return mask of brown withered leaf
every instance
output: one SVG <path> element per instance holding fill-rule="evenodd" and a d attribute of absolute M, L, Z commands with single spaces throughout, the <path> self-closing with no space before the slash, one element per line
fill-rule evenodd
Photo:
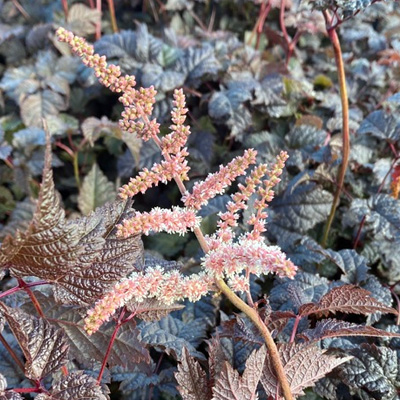
<path fill-rule="evenodd" d="M 84 329 L 84 320 L 85 310 L 81 316 L 79 308 L 57 304 L 52 296 L 47 296 L 39 292 L 34 293 L 40 303 L 43 311 L 49 322 L 58 327 L 63 328 L 65 334 L 69 341 L 70 347 L 70 353 L 72 357 L 83 363 L 90 359 L 100 362 L 102 362 L 104 357 L 104 352 L 110 341 L 115 327 L 114 323 L 105 324 L 95 333 L 89 336 Z M 108 363 L 111 366 L 123 365 L 133 369 L 140 362 L 150 362 L 149 352 L 139 340 L 138 337 L 139 332 L 135 327 L 133 321 L 122 326 L 118 332 L 109 356 Z M 34 312 L 31 302 L 28 302 L 22 306 L 28 312 Z"/>
<path fill-rule="evenodd" d="M 33 379 L 40 379 L 57 370 L 68 361 L 68 352 L 69 348 L 67 339 L 62 329 L 57 329 L 44 319 L 35 317 L 26 313 L 19 309 L 11 308 L 0 302 L 0 308 L 24 355 L 26 359 L 25 366 L 25 373 L 28 378 Z"/>
<path fill-rule="evenodd" d="M 181 362 L 178 365 L 178 371 L 175 373 L 175 377 L 178 383 L 178 390 L 184 400 L 210 400 L 212 396 L 208 383 L 206 374 L 197 361 L 192 358 L 186 348 L 184 348 L 182 354 Z"/>
<path fill-rule="evenodd" d="M 126 306 L 129 312 L 134 312 L 139 319 L 150 322 L 162 319 L 170 313 L 174 311 L 180 310 L 184 308 L 184 305 L 178 304 L 166 305 L 156 299 L 152 298 L 150 299 L 146 299 L 141 302 L 137 302 L 133 299 L 126 303 Z"/>
<path fill-rule="evenodd" d="M 73 372 L 68 375 L 63 377 L 58 381 L 53 384 L 53 387 L 49 394 L 40 394 L 35 398 L 38 400 L 109 400 L 108 392 L 106 395 L 95 379 L 80 371 L 78 372 Z"/>
<path fill-rule="evenodd" d="M 322 297 L 318 303 L 308 303 L 300 307 L 299 312 L 299 316 L 306 316 L 312 314 L 325 315 L 336 312 L 360 314 L 366 315 L 377 312 L 398 314 L 397 310 L 387 306 L 372 297 L 370 292 L 354 285 L 345 285 L 333 288 L 332 290 Z"/>
<path fill-rule="evenodd" d="M 233 399 L 242 400 L 247 400 L 256 398 L 256 392 L 259 381 L 263 372 L 264 361 L 267 353 L 265 345 L 258 350 L 254 351 L 250 356 L 246 362 L 245 369 L 242 376 L 235 370 L 232 367 L 229 363 L 225 361 L 213 388 L 213 400 L 229 400 Z"/>
<path fill-rule="evenodd" d="M 304 394 L 303 389 L 313 386 L 315 382 L 323 377 L 339 365 L 351 359 L 353 357 L 345 357 L 339 358 L 325 354 L 327 350 L 322 350 L 314 343 L 306 345 L 304 344 L 286 343 L 279 346 L 279 354 L 291 389 L 292 395 L 297 396 Z M 267 352 L 266 356 L 261 382 L 268 396 L 272 396 L 275 398 L 278 388 L 278 382 L 272 367 L 272 363 L 269 355 Z M 283 397 L 278 398 L 283 400 Z"/>

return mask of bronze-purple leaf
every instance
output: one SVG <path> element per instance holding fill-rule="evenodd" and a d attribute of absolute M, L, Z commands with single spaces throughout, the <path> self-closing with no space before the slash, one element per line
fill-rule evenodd
<path fill-rule="evenodd" d="M 62 378 L 54 384 L 52 389 L 49 394 L 41 394 L 36 397 L 36 399 L 45 400 L 109 400 L 108 392 L 106 395 L 95 379 L 80 371 L 78 372 L 74 372 Z"/>
<path fill-rule="evenodd" d="M 198 362 L 191 357 L 187 349 L 185 347 L 182 352 L 182 357 L 180 362 L 178 365 L 178 370 L 175 374 L 175 377 L 178 383 L 178 390 L 181 395 L 183 400 L 210 400 L 212 396 L 205 371 L 200 366 Z"/>
<path fill-rule="evenodd" d="M 328 319 L 317 322 L 317 323 L 314 329 L 309 329 L 302 332 L 300 336 L 306 340 L 311 341 L 326 339 L 330 337 L 349 336 L 360 336 L 383 337 L 400 337 L 400 334 L 389 332 L 369 326 L 361 325 L 334 319 Z"/>
<path fill-rule="evenodd" d="M 72 357 L 83 363 L 90 359 L 102 362 L 104 358 L 104 352 L 110 341 L 115 327 L 115 323 L 109 323 L 104 325 L 95 333 L 89 336 L 84 329 L 84 324 L 83 317 L 75 307 L 57 304 L 54 300 L 53 296 L 48 297 L 42 293 L 38 292 L 36 296 L 41 305 L 43 311 L 50 322 L 55 325 L 63 329 L 69 341 L 70 347 L 70 353 Z M 139 332 L 135 326 L 133 321 L 123 325 L 119 330 L 116 337 L 108 359 L 109 366 L 121 365 L 130 368 L 134 368 L 139 362 L 150 362 L 150 357 L 149 352 L 139 340 L 138 337 Z M 29 312 L 33 309 L 29 301 L 22 307 Z"/>
<path fill-rule="evenodd" d="M 213 388 L 213 400 L 230 400 L 234 399 L 241 400 L 255 400 L 257 397 L 257 387 L 263 372 L 264 361 L 266 357 L 266 347 L 262 346 L 259 350 L 254 351 L 247 360 L 246 363 L 244 372 L 242 376 L 235 370 L 232 367 L 229 363 L 225 361 L 222 369 L 217 379 Z"/>
<path fill-rule="evenodd" d="M 57 301 L 70 304 L 87 305 L 99 299 L 121 279 L 143 264 L 143 247 L 140 235 L 125 239 L 116 237 L 115 225 L 131 213 L 132 201 L 117 200 L 103 206 L 88 216 L 70 221 L 66 220 L 64 211 L 60 203 L 60 195 L 55 191 L 51 168 L 51 149 L 49 144 L 46 149 L 45 166 L 40 193 L 33 219 L 25 232 L 17 232 L 15 237 L 7 236 L 0 249 L 0 267 L 10 268 L 11 274 L 17 277 L 34 276 L 55 284 L 55 294 Z"/>
<path fill-rule="evenodd" d="M 337 358 L 337 357 L 325 354 L 327 350 L 322 350 L 314 343 L 306 345 L 302 344 L 288 343 L 279 346 L 279 353 L 293 396 L 304 395 L 303 389 L 313 386 L 317 380 L 319 380 L 336 367 L 352 358 L 348 357 Z M 275 398 L 279 385 L 273 370 L 269 354 L 267 352 L 263 373 L 261 378 L 261 382 L 268 396 L 272 396 Z"/>
<path fill-rule="evenodd" d="M 57 370 L 67 362 L 69 348 L 67 339 L 62 329 L 57 329 L 49 324 L 49 322 L 41 318 L 37 318 L 18 309 L 11 308 L 0 302 L 0 307 L 8 324 L 20 346 L 23 353 L 26 359 L 25 366 L 25 373 L 28 378 L 37 380 L 42 378 Z"/>
<path fill-rule="evenodd" d="M 299 315 L 304 316 L 312 314 L 317 314 L 324 315 L 337 312 L 348 313 L 361 314 L 365 315 L 377 312 L 398 314 L 397 310 L 387 306 L 372 297 L 370 292 L 354 285 L 344 285 L 342 286 L 333 288 L 332 290 L 322 297 L 318 303 L 308 303 L 300 307 Z"/>
<path fill-rule="evenodd" d="M 80 244 L 85 247 L 85 253 L 77 259 L 73 269 L 68 273 L 58 278 L 54 289 L 56 300 L 63 303 L 84 305 L 89 304 L 100 298 L 120 280 L 133 271 L 143 268 L 143 245 L 140 235 L 133 236 L 126 238 L 117 238 L 115 227 L 122 219 L 128 218 L 132 211 L 131 207 L 132 201 L 116 200 L 97 209 L 88 216 L 70 222 L 76 231 L 81 232 Z M 101 247 L 97 246 L 100 240 Z"/>
<path fill-rule="evenodd" d="M 258 331 L 251 322 L 247 319 L 242 318 L 238 316 L 236 316 L 228 321 L 224 321 L 221 323 L 219 333 L 220 337 L 228 337 L 236 341 L 241 341 L 245 343 L 249 343 L 261 345 L 265 343 Z"/>
<path fill-rule="evenodd" d="M 45 166 L 39 197 L 33 218 L 26 231 L 17 231 L 14 237 L 9 235 L 4 240 L 0 252 L 0 266 L 4 268 L 10 268 L 11 274 L 17 277 L 35 276 L 49 281 L 53 281 L 70 271 L 79 255 L 85 250 L 79 242 L 79 233 L 72 225 L 68 225 L 65 218 L 65 213 L 60 204 L 60 196 L 55 190 L 51 167 L 51 149 L 49 144 L 46 149 Z"/>

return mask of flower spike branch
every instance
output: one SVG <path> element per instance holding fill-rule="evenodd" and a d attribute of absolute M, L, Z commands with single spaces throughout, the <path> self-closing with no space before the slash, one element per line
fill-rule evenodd
<path fill-rule="evenodd" d="M 144 140 L 154 139 L 165 159 L 159 164 L 155 164 L 150 170 L 144 169 L 126 185 L 121 188 L 120 197 L 124 198 L 131 197 L 159 183 L 175 180 L 181 193 L 184 207 L 167 210 L 156 208 L 148 213 L 138 213 L 124 221 L 117 228 L 121 237 L 162 231 L 183 234 L 190 230 L 194 232 L 205 254 L 202 260 L 202 269 L 201 273 L 184 276 L 178 271 L 166 271 L 161 267 L 148 268 L 142 272 L 135 272 L 121 281 L 87 313 L 85 328 L 89 334 L 93 333 L 120 308 L 133 298 L 138 302 L 148 298 L 154 298 L 166 304 L 171 304 L 185 298 L 196 301 L 208 292 L 218 290 L 225 294 L 228 299 L 253 322 L 265 340 L 280 387 L 281 394 L 287 400 L 292 400 L 293 396 L 275 342 L 253 303 L 246 304 L 235 292 L 249 292 L 249 274 L 257 275 L 272 273 L 293 278 L 297 268 L 278 247 L 267 245 L 263 237 L 267 215 L 265 209 L 274 196 L 273 188 L 279 181 L 287 156 L 283 151 L 277 158 L 277 163 L 270 168 L 266 165 L 256 166 L 233 196 L 226 212 L 221 214 L 217 232 L 209 237 L 204 236 L 199 226 L 200 220 L 196 213 L 209 200 L 224 191 L 239 175 L 246 175 L 248 167 L 256 162 L 256 150 L 250 149 L 202 181 L 195 184 L 191 193 L 186 190 L 183 181 L 188 179 L 187 151 L 185 145 L 191 129 L 184 125 L 187 112 L 183 90 L 175 90 L 173 103 L 171 132 L 163 138 L 159 138 L 159 124 L 151 118 L 156 92 L 154 87 L 135 89 L 136 82 L 134 76 L 122 76 L 119 66 L 107 64 L 105 57 L 94 54 L 93 47 L 61 27 L 56 33 L 60 40 L 68 43 L 76 54 L 80 56 L 85 64 L 93 69 L 100 82 L 114 92 L 120 93 L 119 101 L 125 106 L 120 124 L 123 129 L 134 132 Z M 247 222 L 252 228 L 250 232 L 237 237 L 233 229 L 240 217 L 239 212 L 247 208 L 249 197 L 257 194 L 254 212 Z"/>

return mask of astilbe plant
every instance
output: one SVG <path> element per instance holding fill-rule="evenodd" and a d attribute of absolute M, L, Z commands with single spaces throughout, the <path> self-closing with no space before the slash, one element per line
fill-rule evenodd
<path fill-rule="evenodd" d="M 94 53 L 94 47 L 61 27 L 57 32 L 59 40 L 66 42 L 88 67 L 92 67 L 101 83 L 120 96 L 124 109 L 120 123 L 121 129 L 139 135 L 144 141 L 153 140 L 160 150 L 164 160 L 149 169 L 144 169 L 120 189 L 119 199 L 101 207 L 86 217 L 67 220 L 52 178 L 50 140 L 47 147 L 43 180 L 33 219 L 27 229 L 5 239 L 0 249 L 0 267 L 9 269 L 19 285 L 0 294 L 0 339 L 24 374 L 32 382 L 32 387 L 7 389 L 7 381 L 0 370 L 0 398 L 22 399 L 20 393 L 37 393 L 37 400 L 107 399 L 107 393 L 100 387 L 106 366 L 126 366 L 134 370 L 137 365 L 151 363 L 149 351 L 138 337 L 133 318 L 153 320 L 181 307 L 175 303 L 185 299 L 195 302 L 210 292 L 222 292 L 242 314 L 221 324 L 221 335 L 251 343 L 256 350 L 248 357 L 242 377 L 228 363 L 217 334 L 209 343 L 209 376 L 199 364 L 188 347 L 181 350 L 176 378 L 178 389 L 184 400 L 256 399 L 259 381 L 269 398 L 290 400 L 304 394 L 303 389 L 310 386 L 338 366 L 350 360 L 349 356 L 332 355 L 318 346 L 322 339 L 340 336 L 400 336 L 395 333 L 327 317 L 329 313 L 339 312 L 366 315 L 379 312 L 398 315 L 397 311 L 373 298 L 368 291 L 351 284 L 333 287 L 316 301 L 303 304 L 296 311 L 271 311 L 266 298 L 255 302 L 250 289 L 252 278 L 272 273 L 283 278 L 294 278 L 298 270 L 279 247 L 266 243 L 265 236 L 268 203 L 274 199 L 274 187 L 278 184 L 288 156 L 283 150 L 272 165 L 256 164 L 256 150 L 250 149 L 198 182 L 188 191 L 183 183 L 189 179 L 188 152 L 186 145 L 191 130 L 185 123 L 187 112 L 183 89 L 175 89 L 170 132 L 162 137 L 159 124 L 152 116 L 156 93 L 153 87 L 137 89 L 134 76 L 122 75 L 119 66 L 108 64 L 105 57 Z M 152 232 L 194 233 L 203 251 L 200 273 L 186 274 L 161 262 L 144 265 L 141 237 Z M 181 205 L 167 209 L 156 207 L 147 213 L 131 209 L 135 195 L 172 180 L 176 182 L 181 194 Z M 240 175 L 242 177 L 224 212 L 220 212 L 216 230 L 212 235 L 203 235 L 199 212 L 210 199 L 225 192 Z M 100 370 L 96 380 L 83 372 L 68 371 L 71 351 L 74 359 L 100 361 Z M 3 299 L 21 291 L 28 293 L 32 305 L 20 309 L 9 306 Z M 26 361 L 24 365 L 2 334 L 6 322 L 19 344 Z M 276 344 L 272 332 L 281 332 L 293 321 L 289 342 Z M 33 293 L 32 287 L 53 284 L 54 298 L 40 293 Z M 297 334 L 300 321 L 316 319 L 316 325 Z M 88 308 L 84 321 L 73 305 Z M 238 233 L 241 221 L 251 228 L 245 233 Z M 47 386 L 47 378 L 58 372 L 54 377 L 52 388 Z M 54 300 L 68 306 L 58 311 Z M 42 280 L 28 282 L 23 278 L 32 276 Z M 123 335 L 129 335 L 132 345 L 127 345 Z M 40 317 L 28 314 L 33 307 Z M 328 251 L 318 248 L 327 257 L 332 257 Z M 104 347 L 105 353 L 97 354 Z"/>
<path fill-rule="evenodd" d="M 195 213 L 212 198 L 224 192 L 238 176 L 246 174 L 246 170 L 256 161 L 256 152 L 251 149 L 210 175 L 202 182 L 196 184 L 190 194 L 182 182 L 188 179 L 187 150 L 184 146 L 190 131 L 184 124 L 186 111 L 183 90 L 175 90 L 170 135 L 160 138 L 159 124 L 151 117 L 156 92 L 154 87 L 135 89 L 135 77 L 122 75 L 119 66 L 107 64 L 106 59 L 94 53 L 93 47 L 61 27 L 57 32 L 58 39 L 69 44 L 74 52 L 81 57 L 85 65 L 93 68 L 100 82 L 114 92 L 121 93 L 120 100 L 124 107 L 120 124 L 123 129 L 136 133 L 145 141 L 153 139 L 160 149 L 164 158 L 163 162 L 141 172 L 126 185 L 121 188 L 120 194 L 122 198 L 131 197 L 163 182 L 174 179 L 181 191 L 184 208 L 175 208 L 171 210 L 154 209 L 149 213 L 138 213 L 118 226 L 118 235 L 126 237 L 152 231 L 184 234 L 188 229 L 194 232 L 205 254 L 202 264 L 203 273 L 185 277 L 175 272 L 170 273 L 158 268 L 140 274 L 136 273 L 120 282 L 90 310 L 86 319 L 86 330 L 91 334 L 118 309 L 132 298 L 140 301 L 146 298 L 155 298 L 167 304 L 186 298 L 195 301 L 210 291 L 217 288 L 223 292 L 256 323 L 266 338 L 276 372 L 279 377 L 286 398 L 290 398 L 290 391 L 276 347 L 268 328 L 264 325 L 255 308 L 248 307 L 234 292 L 245 292 L 251 300 L 249 280 L 250 274 L 259 275 L 274 272 L 281 276 L 294 277 L 297 268 L 277 246 L 267 246 L 262 235 L 267 216 L 264 210 L 274 193 L 272 189 L 279 181 L 287 155 L 284 151 L 278 156 L 276 164 L 270 169 L 265 165 L 255 168 L 228 205 L 228 212 L 222 215 L 217 232 L 210 237 L 204 236 L 199 227 L 199 219 Z M 237 226 L 238 210 L 246 209 L 249 198 L 255 192 L 259 197 L 255 205 L 256 212 L 247 221 L 254 227 L 248 234 L 235 237 L 233 229 Z M 228 286 L 224 281 L 228 277 Z"/>

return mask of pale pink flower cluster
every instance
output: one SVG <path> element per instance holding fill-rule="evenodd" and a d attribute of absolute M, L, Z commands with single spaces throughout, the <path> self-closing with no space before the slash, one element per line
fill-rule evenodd
<path fill-rule="evenodd" d="M 147 235 L 151 232 L 149 231 L 158 232 L 177 233 L 183 235 L 199 225 L 200 221 L 200 217 L 197 217 L 195 212 L 189 209 L 177 207 L 173 207 L 172 209 L 163 209 L 156 207 L 149 212 L 135 212 L 135 214 L 132 218 L 126 219 L 119 225 L 117 225 L 117 235 L 123 237 L 127 237 L 141 233 Z"/>
<path fill-rule="evenodd" d="M 238 212 L 248 208 L 248 202 L 251 196 L 257 192 L 259 199 L 256 200 L 254 206 L 258 213 L 251 215 L 247 221 L 248 224 L 253 225 L 253 230 L 246 235 L 254 239 L 259 237 L 261 233 L 265 231 L 265 226 L 267 215 L 264 210 L 268 207 L 268 202 L 272 201 L 274 194 L 272 188 L 280 181 L 279 177 L 282 173 L 283 168 L 288 156 L 286 152 L 282 151 L 277 157 L 277 161 L 269 171 L 268 164 L 261 164 L 254 168 L 249 176 L 246 178 L 245 185 L 241 184 L 238 185 L 239 190 L 231 196 L 232 200 L 226 205 L 227 211 L 219 214 L 218 229 L 217 235 L 221 241 L 230 241 L 233 237 L 232 228 L 236 227 L 239 217 Z M 265 175 L 269 176 L 268 180 L 262 180 Z"/>
<path fill-rule="evenodd" d="M 149 268 L 143 273 L 133 273 L 129 278 L 117 283 L 113 289 L 95 304 L 94 308 L 88 311 L 85 321 L 85 329 L 90 335 L 96 332 L 104 322 L 108 321 L 117 309 L 125 305 L 129 300 L 133 299 L 137 302 L 141 302 L 148 298 L 155 298 L 159 300 L 164 304 L 169 305 L 186 298 L 190 301 L 194 302 L 198 300 L 212 289 L 213 285 L 213 279 L 205 273 L 193 274 L 189 276 L 183 276 L 179 271 L 166 271 L 161 267 Z"/>
<path fill-rule="evenodd" d="M 122 93 L 119 100 L 124 106 L 124 110 L 122 114 L 122 119 L 119 121 L 121 128 L 127 131 L 136 133 L 146 141 L 158 135 L 159 131 L 159 125 L 155 119 L 151 120 L 149 119 L 152 113 L 155 100 L 156 91 L 154 87 L 135 89 L 136 82 L 134 76 L 126 75 L 122 77 L 120 67 L 112 64 L 107 64 L 106 57 L 95 54 L 93 46 L 87 43 L 83 38 L 76 36 L 63 28 L 59 28 L 56 33 L 60 41 L 65 42 L 70 45 L 73 52 L 80 57 L 85 65 L 94 69 L 95 74 L 99 82 L 114 92 L 118 93 Z"/>
<path fill-rule="evenodd" d="M 243 292 L 245 293 L 249 291 L 250 287 L 249 281 L 248 277 L 247 277 L 243 275 L 234 275 L 228 279 L 228 286 L 235 292 Z"/>
<path fill-rule="evenodd" d="M 231 228 L 236 227 L 239 218 L 238 211 L 247 209 L 250 196 L 256 191 L 257 186 L 262 183 L 261 178 L 267 173 L 268 169 L 267 164 L 261 164 L 254 168 L 249 177 L 246 178 L 246 185 L 240 184 L 238 186 L 239 190 L 231 196 L 233 201 L 229 201 L 226 207 L 227 211 L 219 214 L 220 219 L 218 222 L 219 229 L 218 234 L 221 239 L 231 240 Z"/>
<path fill-rule="evenodd" d="M 210 241 L 211 249 L 202 260 L 202 265 L 204 269 L 213 275 L 220 277 L 226 277 L 230 278 L 240 274 L 244 271 L 259 276 L 263 274 L 274 273 L 280 276 L 285 276 L 291 278 L 296 274 L 297 268 L 286 256 L 278 246 L 271 246 L 266 244 L 262 238 L 255 240 L 241 236 L 237 242 L 230 241 L 226 242 L 213 238 Z"/>
<path fill-rule="evenodd" d="M 192 190 L 192 193 L 187 193 L 182 199 L 186 207 L 194 208 L 199 210 L 204 205 L 212 198 L 219 194 L 222 194 L 227 187 L 231 185 L 234 180 L 239 176 L 245 174 L 248 167 L 256 162 L 256 156 L 257 152 L 253 149 L 249 149 L 244 152 L 243 156 L 239 156 L 233 159 L 230 163 L 225 166 L 221 165 L 219 171 L 208 175 L 204 181 L 196 182 Z"/>
<path fill-rule="evenodd" d="M 254 207 L 257 212 L 252 214 L 247 221 L 248 224 L 253 225 L 253 229 L 246 235 L 254 240 L 258 239 L 262 233 L 266 230 L 265 226 L 266 224 L 267 214 L 264 210 L 268 207 L 268 203 L 272 201 L 275 193 L 272 189 L 280 182 L 280 175 L 282 174 L 285 163 L 288 158 L 288 154 L 284 151 L 282 151 L 277 157 L 277 162 L 273 166 L 269 172 L 268 170 L 269 179 L 263 181 L 263 185 L 260 185 L 257 190 L 258 198 L 254 203 Z"/>
<path fill-rule="evenodd" d="M 186 114 L 189 110 L 185 107 L 186 103 L 185 96 L 182 89 L 176 89 L 174 92 L 174 98 L 173 105 L 174 107 L 171 112 L 171 118 L 173 123 L 174 124 L 170 125 L 171 133 L 163 137 L 161 141 L 161 147 L 163 154 L 176 154 L 186 145 L 187 139 L 190 134 L 190 127 L 184 125 L 186 118 Z"/>
<path fill-rule="evenodd" d="M 140 192 L 145 193 L 151 186 L 158 186 L 158 182 L 166 183 L 172 180 L 176 175 L 183 181 L 188 180 L 189 167 L 186 158 L 188 154 L 185 148 L 183 149 L 175 155 L 170 155 L 168 160 L 164 160 L 159 164 L 155 163 L 151 169 L 143 168 L 136 177 L 130 179 L 129 183 L 124 185 L 119 189 L 120 191 L 119 196 L 124 199 L 134 196 Z"/>

